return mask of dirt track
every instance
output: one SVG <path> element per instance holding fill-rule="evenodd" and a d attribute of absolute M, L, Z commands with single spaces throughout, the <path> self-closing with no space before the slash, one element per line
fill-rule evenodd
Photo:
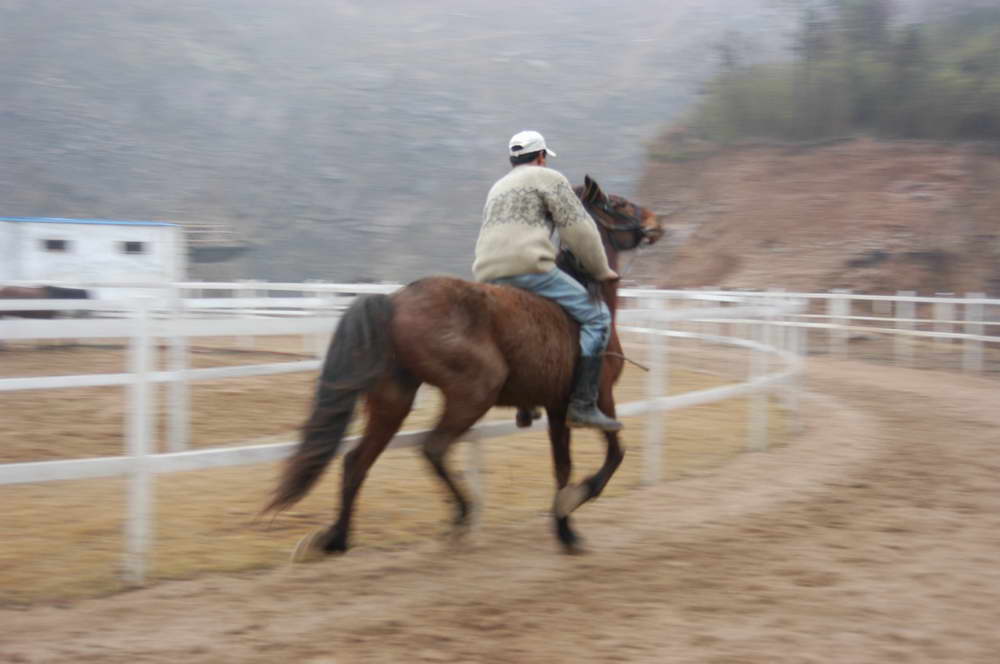
<path fill-rule="evenodd" d="M 812 662 L 995 662 L 1000 648 L 1000 570 L 995 563 L 1000 536 L 997 382 L 954 375 L 813 360 L 804 437 L 777 452 L 743 455 L 721 470 L 604 500 L 583 508 L 576 521 L 593 552 L 570 558 L 557 554 L 541 519 L 484 530 L 459 549 L 435 542 L 387 552 L 356 549 L 344 557 L 308 566 L 163 584 L 150 589 L 62 606 L 0 611 L 0 661 L 11 662 L 416 662 L 543 662 L 586 661 L 735 663 Z"/>

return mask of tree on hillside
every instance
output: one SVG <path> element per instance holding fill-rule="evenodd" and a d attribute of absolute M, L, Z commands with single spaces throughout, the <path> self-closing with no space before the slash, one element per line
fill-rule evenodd
<path fill-rule="evenodd" d="M 890 25 L 894 12 L 893 3 L 889 0 L 833 0 L 832 4 L 843 34 L 846 48 L 851 52 L 881 53 L 886 51 L 890 44 Z"/>
<path fill-rule="evenodd" d="M 793 84 L 795 118 L 789 132 L 793 138 L 805 138 L 825 134 L 842 123 L 843 109 L 828 102 L 826 90 L 837 82 L 839 72 L 829 66 L 837 48 L 837 39 L 835 23 L 828 7 L 818 4 L 808 4 L 802 8 L 799 31 L 795 38 L 793 50 L 798 58 Z"/>
<path fill-rule="evenodd" d="M 918 107 L 920 97 L 927 91 L 927 58 L 923 36 L 919 27 L 910 25 L 906 28 L 900 37 L 892 46 L 889 64 L 889 84 L 885 92 L 886 98 L 880 120 L 880 130 L 887 135 L 908 136 L 916 136 L 926 133 Z"/>
<path fill-rule="evenodd" d="M 707 87 L 708 92 L 690 124 L 701 128 L 706 137 L 724 141 L 759 136 L 806 140 L 863 132 L 906 138 L 1000 139 L 1000 8 L 995 6 L 961 10 L 962 0 L 951 0 L 947 17 L 934 24 L 899 26 L 893 0 L 775 0 L 799 13 L 798 29 L 793 39 L 793 63 L 758 65 L 741 58 L 737 68 L 731 45 L 727 44 L 719 76 Z"/>

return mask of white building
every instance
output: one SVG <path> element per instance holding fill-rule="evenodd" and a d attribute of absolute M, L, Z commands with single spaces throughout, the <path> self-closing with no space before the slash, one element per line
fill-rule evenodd
<path fill-rule="evenodd" d="M 186 275 L 186 251 L 183 226 L 176 224 L 161 222 L 47 218 L 0 217 L 0 282 L 65 283 L 82 285 L 116 283 L 134 285 L 182 281 Z"/>

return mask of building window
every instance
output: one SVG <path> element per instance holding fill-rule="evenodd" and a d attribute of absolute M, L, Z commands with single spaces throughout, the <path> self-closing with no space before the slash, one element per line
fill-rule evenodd
<path fill-rule="evenodd" d="M 145 242 L 135 241 L 126 241 L 120 243 L 121 245 L 122 252 L 126 254 L 143 254 L 147 253 Z"/>
<path fill-rule="evenodd" d="M 50 252 L 60 252 L 64 253 L 69 251 L 69 243 L 67 240 L 59 239 L 47 239 L 42 241 L 44 250 Z"/>

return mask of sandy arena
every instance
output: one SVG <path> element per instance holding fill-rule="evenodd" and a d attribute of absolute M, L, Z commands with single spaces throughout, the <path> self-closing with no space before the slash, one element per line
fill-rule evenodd
<path fill-rule="evenodd" d="M 1000 648 L 1000 574 L 994 561 L 1000 540 L 1000 495 L 998 491 L 996 381 L 948 373 L 879 367 L 861 362 L 810 360 L 804 436 L 768 453 L 742 454 L 724 466 L 646 489 L 636 488 L 583 507 L 576 521 L 592 552 L 575 558 L 558 554 L 543 515 L 487 526 L 458 547 L 430 537 L 388 550 L 361 544 L 345 556 L 310 565 L 165 582 L 147 589 L 102 598 L 1 610 L 0 661 L 9 662 L 366 662 L 538 662 L 583 661 L 736 663 L 813 662 L 995 662 Z"/>

